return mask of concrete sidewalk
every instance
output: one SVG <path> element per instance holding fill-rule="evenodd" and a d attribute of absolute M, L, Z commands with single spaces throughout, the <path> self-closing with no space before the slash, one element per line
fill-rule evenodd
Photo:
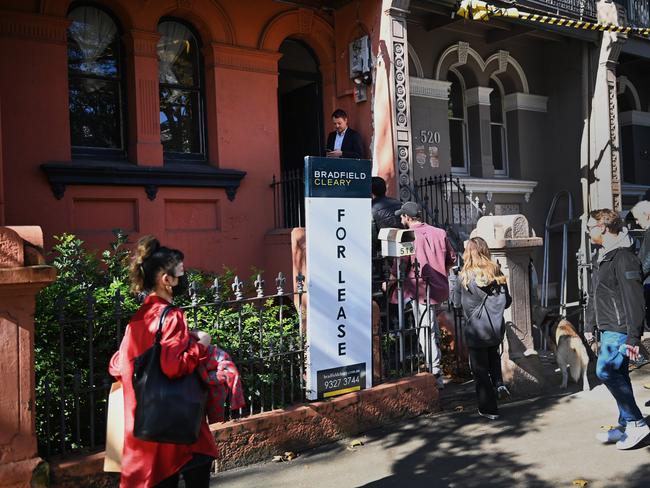
<path fill-rule="evenodd" d="M 647 440 L 639 449 L 619 452 L 614 445 L 599 445 L 594 437 L 601 427 L 617 423 L 617 410 L 614 400 L 602 384 L 587 392 L 549 396 L 502 405 L 500 421 L 488 421 L 478 416 L 474 407 L 465 407 L 463 412 L 425 416 L 387 428 L 370 432 L 360 438 L 365 445 L 349 449 L 350 440 L 328 445 L 299 455 L 298 459 L 285 463 L 265 463 L 218 474 L 210 486 L 282 488 L 316 487 L 320 488 L 457 487 L 572 487 L 574 479 L 588 480 L 587 488 L 650 488 L 650 451 Z M 650 390 L 642 386 L 650 382 L 650 364 L 631 372 L 637 401 L 646 416 L 650 408 L 643 405 L 650 400 Z"/>

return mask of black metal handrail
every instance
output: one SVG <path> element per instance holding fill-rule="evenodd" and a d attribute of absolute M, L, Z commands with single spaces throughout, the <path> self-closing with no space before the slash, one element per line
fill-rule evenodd
<path fill-rule="evenodd" d="M 282 173 L 278 180 L 274 174 L 270 185 L 273 191 L 274 223 L 274 228 L 278 229 L 285 228 L 303 227 L 305 224 L 305 214 L 304 199 L 305 195 L 304 178 L 304 171 L 301 167 L 297 169 L 289 170 Z"/>

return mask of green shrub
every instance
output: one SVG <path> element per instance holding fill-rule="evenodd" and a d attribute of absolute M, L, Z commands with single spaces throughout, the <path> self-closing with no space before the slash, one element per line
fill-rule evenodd
<path fill-rule="evenodd" d="M 55 236 L 56 244 L 53 249 L 51 263 L 57 270 L 57 280 L 39 293 L 36 300 L 35 337 L 37 420 L 37 433 L 41 455 L 45 456 L 63 451 L 100 447 L 104 442 L 107 393 L 112 382 L 107 370 L 109 360 L 118 347 L 129 319 L 139 306 L 137 298 L 129 294 L 127 268 L 130 252 L 126 246 L 128 236 L 116 230 L 114 242 L 98 256 L 86 250 L 82 241 L 72 235 Z M 301 401 L 300 376 L 301 355 L 279 353 L 302 349 L 296 310 L 287 298 L 275 297 L 267 299 L 264 304 L 254 301 L 233 302 L 232 282 L 235 274 L 229 269 L 221 275 L 188 269 L 189 278 L 196 293 L 174 301 L 185 308 L 189 327 L 197 327 L 210 333 L 215 343 L 231 353 L 240 370 L 249 404 L 254 412 L 284 405 L 292 400 Z M 250 279 L 244 296 L 254 296 Z M 218 291 L 212 287 L 216 278 L 220 285 Z"/>

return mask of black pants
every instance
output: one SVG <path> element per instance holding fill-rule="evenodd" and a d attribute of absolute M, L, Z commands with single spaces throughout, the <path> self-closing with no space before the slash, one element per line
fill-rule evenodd
<path fill-rule="evenodd" d="M 192 463 L 196 460 L 192 460 L 177 473 L 157 484 L 154 488 L 177 488 L 180 477 L 182 475 L 186 488 L 209 488 L 211 467 L 212 465 L 211 461 L 202 463 L 196 466 Z"/>
<path fill-rule="evenodd" d="M 498 414 L 497 400 L 495 388 L 503 383 L 501 371 L 501 360 L 498 351 L 498 346 L 491 346 L 493 347 L 477 348 L 469 347 L 470 366 L 475 382 L 479 409 L 482 413 L 491 414 Z"/>

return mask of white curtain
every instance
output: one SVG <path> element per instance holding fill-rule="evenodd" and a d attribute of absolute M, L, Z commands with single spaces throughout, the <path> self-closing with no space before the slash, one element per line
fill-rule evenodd
<path fill-rule="evenodd" d="M 157 50 L 159 62 L 159 82 L 167 84 L 180 84 L 173 70 L 174 64 L 183 51 L 183 49 L 189 49 L 190 44 L 189 41 L 192 37 L 191 31 L 186 27 L 178 22 L 168 21 L 159 24 L 158 31 L 161 36 L 157 46 Z"/>
<path fill-rule="evenodd" d="M 99 9 L 91 7 L 80 7 L 71 11 L 68 17 L 72 22 L 69 28 L 69 34 L 77 43 L 82 53 L 84 60 L 84 71 L 94 72 L 101 71 L 97 65 L 97 60 L 114 40 L 117 33 L 117 27 L 109 15 Z"/>

